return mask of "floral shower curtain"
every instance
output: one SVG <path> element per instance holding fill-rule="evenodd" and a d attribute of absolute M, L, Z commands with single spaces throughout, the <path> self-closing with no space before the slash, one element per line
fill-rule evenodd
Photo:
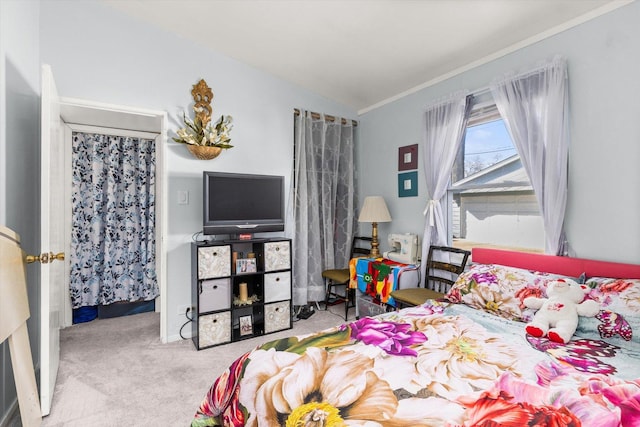
<path fill-rule="evenodd" d="M 342 124 L 340 118 L 330 122 L 322 115 L 315 119 L 310 112 L 301 111 L 295 116 L 294 135 L 294 165 L 293 190 L 295 229 L 293 245 L 294 255 L 294 272 L 293 305 L 305 305 L 311 301 L 323 301 L 325 297 L 325 287 L 321 274 L 324 269 L 347 268 L 352 237 L 354 233 L 356 204 L 355 194 L 354 141 L 354 129 L 352 123 Z"/>
<path fill-rule="evenodd" d="M 151 139 L 74 132 L 72 147 L 72 226 L 71 261 L 71 296 L 73 309 L 85 306 L 106 305 L 121 301 L 147 301 L 157 297 L 159 293 L 155 271 L 155 141 Z"/>

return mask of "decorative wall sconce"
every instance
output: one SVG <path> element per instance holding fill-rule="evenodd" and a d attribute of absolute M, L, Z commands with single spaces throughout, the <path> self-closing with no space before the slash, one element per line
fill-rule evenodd
<path fill-rule="evenodd" d="M 185 127 L 178 130 L 177 137 L 172 138 L 176 142 L 186 144 L 188 149 L 196 158 L 204 160 L 209 160 L 217 157 L 223 150 L 232 148 L 230 134 L 232 127 L 232 117 L 222 115 L 215 124 L 211 123 L 213 92 L 202 78 L 193 88 L 191 92 L 194 102 L 195 119 L 192 122 L 183 112 L 183 120 Z"/>

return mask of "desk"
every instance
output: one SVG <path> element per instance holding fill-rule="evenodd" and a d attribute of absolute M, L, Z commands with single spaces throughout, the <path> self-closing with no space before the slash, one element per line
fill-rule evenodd
<path fill-rule="evenodd" d="M 395 302 L 389 294 L 395 290 L 415 287 L 419 286 L 419 265 L 405 264 L 382 258 L 356 258 L 351 260 L 350 265 L 351 278 L 350 288 L 359 290 L 356 296 L 356 317 L 360 316 L 359 303 L 363 303 L 368 307 L 364 315 L 380 314 L 372 310 L 370 304 L 378 305 L 380 312 L 384 312 L 387 306 L 395 307 Z"/>

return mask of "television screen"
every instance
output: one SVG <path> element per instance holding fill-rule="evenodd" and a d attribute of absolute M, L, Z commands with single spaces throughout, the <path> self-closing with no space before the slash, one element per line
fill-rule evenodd
<path fill-rule="evenodd" d="M 203 172 L 203 188 L 204 192 L 203 207 L 203 234 L 230 234 L 283 231 L 285 219 L 284 206 L 284 176 L 260 175 L 214 172 Z"/>

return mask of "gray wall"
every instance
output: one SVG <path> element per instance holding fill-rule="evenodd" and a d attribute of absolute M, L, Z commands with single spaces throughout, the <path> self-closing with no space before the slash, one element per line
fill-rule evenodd
<path fill-rule="evenodd" d="M 292 167 L 293 109 L 297 107 L 340 116 L 355 118 L 356 112 L 217 53 L 127 17 L 103 4 L 91 1 L 44 1 L 41 5 L 41 61 L 51 65 L 60 96 L 167 111 L 170 117 L 170 137 L 181 124 L 182 111 L 192 111 L 191 86 L 203 77 L 214 92 L 213 109 L 215 119 L 221 114 L 231 114 L 234 118 L 232 141 L 235 147 L 211 161 L 195 160 L 182 144 L 168 143 L 168 215 L 169 233 L 167 241 L 168 257 L 168 334 L 170 339 L 179 339 L 179 328 L 185 322 L 184 314 L 178 314 L 178 307 L 190 305 L 190 244 L 193 234 L 201 230 L 201 171 L 208 170 L 285 175 L 288 187 Z M 177 190 L 189 190 L 189 205 L 177 205 Z"/>
<path fill-rule="evenodd" d="M 419 153 L 419 197 L 397 198 L 397 147 L 422 142 L 423 111 L 431 102 L 462 88 L 474 90 L 487 86 L 492 79 L 509 71 L 522 70 L 556 54 L 567 57 L 569 70 L 571 141 L 569 165 L 569 186 L 566 228 L 570 243 L 578 257 L 640 263 L 640 166 L 640 104 L 637 99 L 640 92 L 640 2 L 633 3 L 481 66 L 366 113 L 360 117 L 360 137 L 364 150 L 360 150 L 357 160 L 362 195 L 378 194 L 385 196 L 394 222 L 378 225 L 384 243 L 388 232 L 412 232 L 422 236 L 424 227 L 423 211 L 426 204 L 422 152 Z M 375 165 L 375 173 L 371 173 L 367 165 Z"/>
<path fill-rule="evenodd" d="M 21 235 L 23 249 L 32 254 L 39 253 L 39 173 L 40 97 L 39 42 L 38 36 L 39 14 L 39 5 L 35 2 L 8 1 L 2 0 L 0 4 L 0 224 L 5 225 Z M 34 360 L 39 359 L 39 274 L 38 265 L 27 266 L 27 285 L 31 317 L 27 323 Z M 0 347 L 0 424 L 17 399 L 10 360 L 8 344 L 4 343 Z"/>
<path fill-rule="evenodd" d="M 169 336 L 176 338 L 184 318 L 176 313 L 177 306 L 190 304 L 190 270 L 189 247 L 191 235 L 200 229 L 200 171 L 212 170 L 281 174 L 290 176 L 292 151 L 292 108 L 297 107 L 353 118 L 356 112 L 223 56 L 124 16 L 94 1 L 34 1 L 0 0 L 0 222 L 21 233 L 26 251 L 39 253 L 39 85 L 40 63 L 51 64 L 61 96 L 168 111 L 172 119 L 172 130 L 176 130 L 180 113 L 191 106 L 190 88 L 198 79 L 205 78 L 214 91 L 214 115 L 231 114 L 237 119 L 232 139 L 236 147 L 210 162 L 193 160 L 182 146 L 170 145 L 168 152 L 168 223 Z M 396 156 L 398 147 L 421 142 L 423 108 L 433 100 L 462 88 L 473 89 L 486 86 L 494 76 L 527 66 L 559 52 L 569 59 L 572 136 L 567 231 L 578 256 L 639 263 L 640 259 L 640 221 L 636 220 L 640 205 L 640 168 L 639 81 L 640 2 L 635 3 L 360 116 L 360 143 L 357 159 L 361 185 L 360 200 L 373 193 L 385 196 L 395 221 L 379 225 L 382 238 L 390 231 L 423 233 L 425 196 L 423 181 L 419 186 L 419 198 L 397 198 Z M 39 277 L 34 267 L 27 268 L 32 318 L 29 323 L 34 357 L 38 356 Z M 0 346 L 0 375 L 1 379 L 0 420 L 15 397 L 6 345 Z M 176 190 L 189 190 L 191 203 L 185 206 L 177 205 Z"/>

